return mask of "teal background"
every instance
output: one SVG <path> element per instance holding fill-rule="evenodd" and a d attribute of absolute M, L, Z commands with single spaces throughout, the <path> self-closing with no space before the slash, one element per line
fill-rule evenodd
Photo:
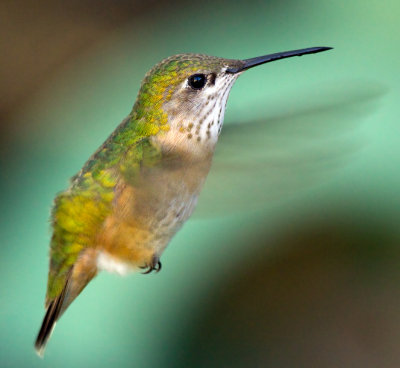
<path fill-rule="evenodd" d="M 73 366 L 174 367 L 270 366 L 275 367 L 396 367 L 400 366 L 399 222 L 400 197 L 399 60 L 400 54 L 398 24 L 400 5 L 395 1 L 289 1 L 225 2 L 221 1 L 156 3 L 136 13 L 134 4 L 124 15 L 124 21 L 112 27 L 106 21 L 116 15 L 101 4 L 107 30 L 87 47 L 83 47 L 51 69 L 51 74 L 3 115 L 0 160 L 1 178 L 0 367 L 69 367 Z M 43 360 L 34 355 L 33 342 L 42 318 L 48 264 L 49 210 L 54 196 L 131 110 L 142 76 L 159 60 L 174 53 L 195 52 L 230 58 L 243 58 L 311 46 L 333 46 L 333 51 L 270 63 L 242 74 L 231 92 L 215 163 L 195 215 L 174 238 L 162 258 L 163 268 L 161 274 L 119 276 L 102 273 L 92 282 L 58 323 Z M 21 1 L 19 9 L 3 7 L 6 15 L 29 13 L 33 3 Z M 31 19 L 32 34 L 46 28 L 46 13 L 38 19 Z M 37 46 L 10 38 L 3 44 L 10 49 L 15 41 L 22 50 Z M 46 47 L 39 44 L 32 60 L 46 56 Z M 19 59 L 10 61 L 28 70 L 36 65 Z M 75 18 L 71 15 L 66 33 L 74 31 Z M 96 2 L 84 2 L 95 13 Z M 2 90 L 5 97 L 12 84 Z M 2 53 L 5 60 L 13 54 Z"/>

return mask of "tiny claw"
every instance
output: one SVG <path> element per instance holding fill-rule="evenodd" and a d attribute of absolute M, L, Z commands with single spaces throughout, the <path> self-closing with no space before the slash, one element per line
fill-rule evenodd
<path fill-rule="evenodd" d="M 158 257 L 154 257 L 151 264 L 148 267 L 147 271 L 146 271 L 141 274 L 148 274 L 154 271 L 157 273 L 161 270 L 162 266 L 162 265 Z"/>

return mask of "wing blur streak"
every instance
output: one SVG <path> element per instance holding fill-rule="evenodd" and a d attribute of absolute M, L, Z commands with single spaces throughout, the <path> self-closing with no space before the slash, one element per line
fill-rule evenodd
<path fill-rule="evenodd" d="M 303 189 L 310 187 L 327 179 L 350 162 L 367 143 L 362 130 L 366 118 L 377 109 L 377 101 L 385 92 L 385 88 L 375 83 L 353 83 L 348 84 L 346 88 L 326 87 L 316 95 L 302 97 L 302 107 L 298 108 L 285 105 L 281 107 L 282 115 L 270 116 L 265 112 L 265 118 L 239 123 L 226 123 L 217 146 L 213 164 L 195 212 L 196 216 L 222 215 L 265 207 L 272 201 L 283 199 Z"/>

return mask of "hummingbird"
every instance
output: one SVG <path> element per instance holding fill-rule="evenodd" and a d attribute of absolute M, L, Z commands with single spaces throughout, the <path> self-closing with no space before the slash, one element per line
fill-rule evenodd
<path fill-rule="evenodd" d="M 313 47 L 271 54 L 243 60 L 227 59 L 199 54 L 180 54 L 166 58 L 153 67 L 144 77 L 135 103 L 130 113 L 89 159 L 75 176 L 71 178 L 69 187 L 56 196 L 51 214 L 52 235 L 50 243 L 50 259 L 45 307 L 46 312 L 34 346 L 41 357 L 57 321 L 73 301 L 93 278 L 102 270 L 123 275 L 141 269 L 146 273 L 161 271 L 160 257 L 171 239 L 193 212 L 203 185 L 210 169 L 215 148 L 222 128 L 227 100 L 231 89 L 238 76 L 252 67 L 280 59 L 331 50 L 331 47 Z"/>

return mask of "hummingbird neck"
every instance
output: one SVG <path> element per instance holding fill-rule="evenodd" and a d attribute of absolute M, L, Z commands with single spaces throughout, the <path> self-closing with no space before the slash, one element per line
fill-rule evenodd
<path fill-rule="evenodd" d="M 168 129 L 157 135 L 156 139 L 162 144 L 170 149 L 176 149 L 181 151 L 185 151 L 195 156 L 203 155 L 213 153 L 223 124 L 226 105 L 230 90 L 235 81 L 238 76 L 227 75 L 219 77 L 213 88 L 209 88 L 201 94 L 201 100 L 199 95 L 195 104 L 188 102 L 184 105 L 180 99 L 174 99 L 174 95 L 161 106 L 167 116 L 167 120 Z"/>

